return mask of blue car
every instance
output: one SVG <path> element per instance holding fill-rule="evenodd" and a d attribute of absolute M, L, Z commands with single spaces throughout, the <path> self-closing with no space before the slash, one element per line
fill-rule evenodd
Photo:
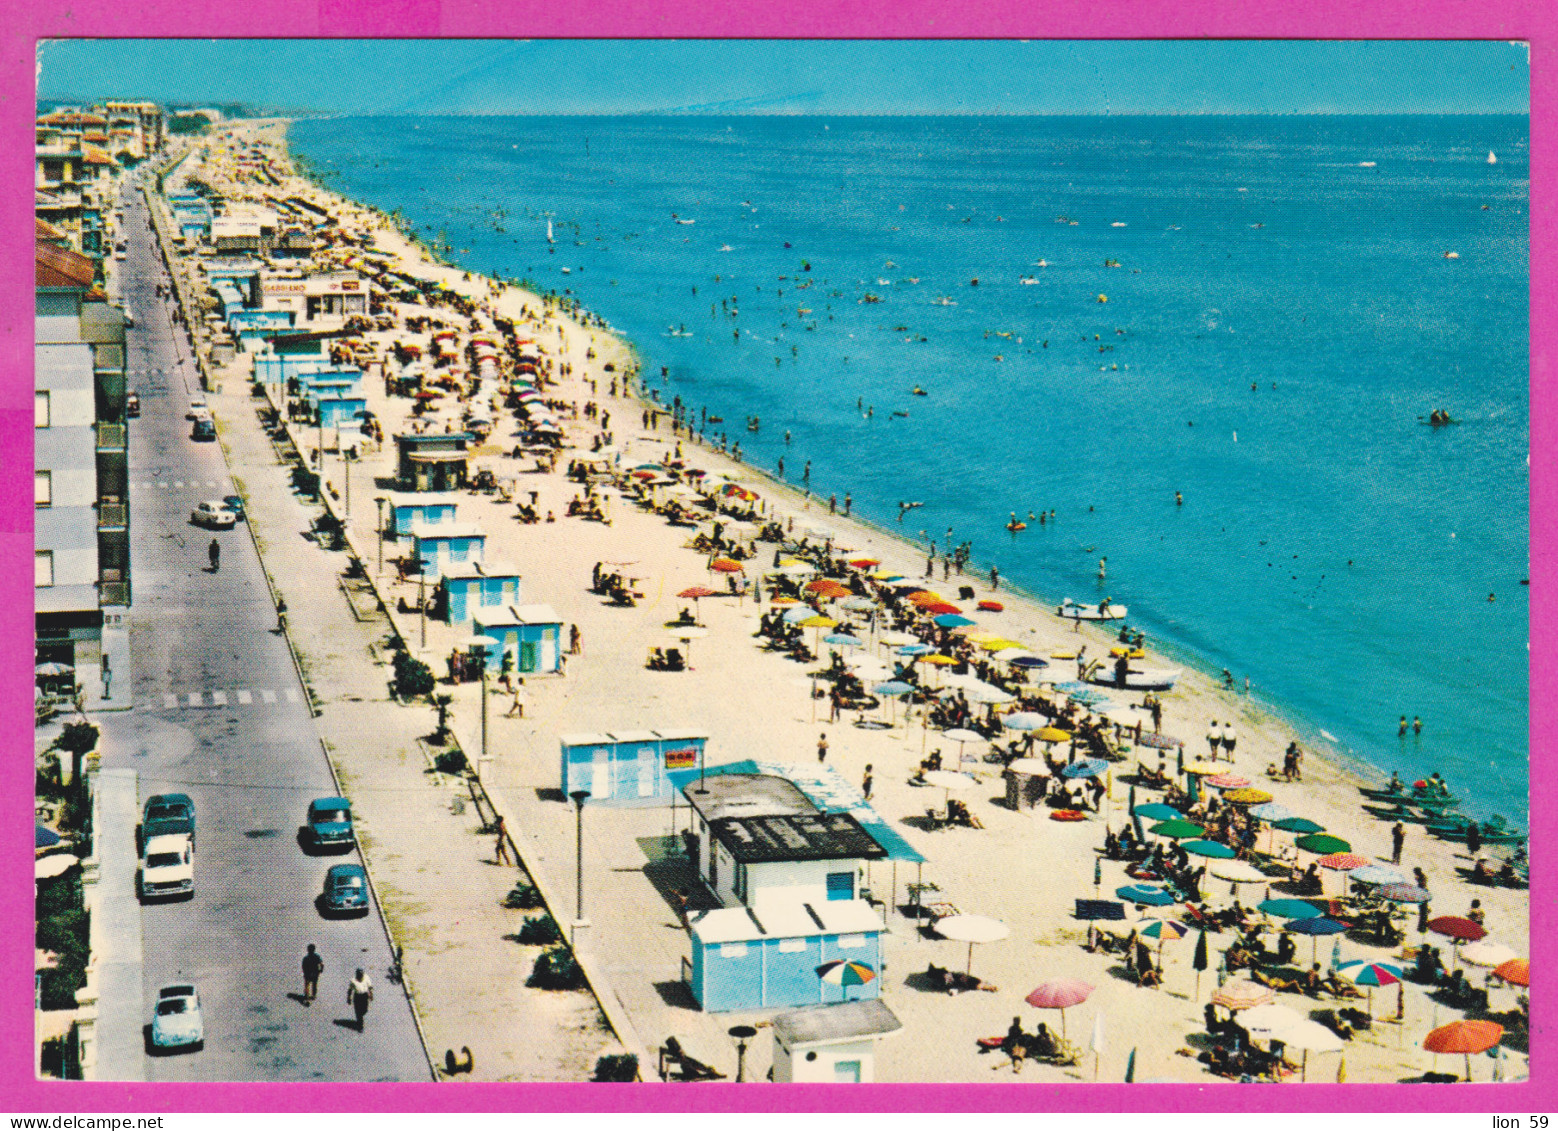
<path fill-rule="evenodd" d="M 341 864 L 331 867 L 327 873 L 321 898 L 322 909 L 326 915 L 367 915 L 369 908 L 369 902 L 366 871 L 360 866 L 353 864 Z"/>
<path fill-rule="evenodd" d="M 243 521 L 246 517 L 243 498 L 237 494 L 225 496 L 222 501 L 225 506 L 234 513 L 238 521 Z"/>
<path fill-rule="evenodd" d="M 350 802 L 343 797 L 327 797 L 316 799 L 310 803 L 307 816 L 307 837 L 314 850 L 334 850 L 347 851 L 355 846 Z"/>

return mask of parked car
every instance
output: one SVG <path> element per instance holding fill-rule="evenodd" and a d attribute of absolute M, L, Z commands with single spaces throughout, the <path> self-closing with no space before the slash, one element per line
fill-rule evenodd
<path fill-rule="evenodd" d="M 158 993 L 151 1028 L 151 1043 L 154 1049 L 197 1048 L 203 1047 L 203 1018 L 198 993 L 194 985 L 185 983 L 165 986 Z"/>
<path fill-rule="evenodd" d="M 340 864 L 331 867 L 327 873 L 321 898 L 324 914 L 355 915 L 367 915 L 369 907 L 366 871 L 358 864 Z"/>
<path fill-rule="evenodd" d="M 243 497 L 235 494 L 223 497 L 222 503 L 236 516 L 237 521 L 246 521 L 246 514 Z"/>
<path fill-rule="evenodd" d="M 312 846 L 317 849 L 341 848 L 349 849 L 355 845 L 350 802 L 343 797 L 327 797 L 316 799 L 310 803 L 307 815 L 307 835 Z"/>
<path fill-rule="evenodd" d="M 195 809 L 192 800 L 184 793 L 154 795 L 144 804 L 141 828 L 141 840 L 143 844 L 153 838 L 168 835 L 188 835 L 192 849 L 195 845 L 196 831 Z"/>
<path fill-rule="evenodd" d="M 209 419 L 196 420 L 192 428 L 191 438 L 196 441 L 213 441 L 217 438 L 214 423 Z"/>
<path fill-rule="evenodd" d="M 200 503 L 191 513 L 191 522 L 195 525 L 218 529 L 228 529 L 234 527 L 238 517 L 223 501 L 208 500 Z"/>
<path fill-rule="evenodd" d="M 199 419 L 201 414 L 209 415 L 209 409 L 204 397 L 198 396 L 191 399 L 186 415 L 186 420 L 194 420 Z"/>
<path fill-rule="evenodd" d="M 126 414 L 128 418 L 138 418 L 141 410 L 140 401 L 138 394 L 135 390 L 130 390 L 126 396 Z"/>
<path fill-rule="evenodd" d="M 177 897 L 192 898 L 194 892 L 193 869 L 193 838 L 186 834 L 168 834 L 145 838 L 141 863 L 140 894 L 143 900 Z"/>

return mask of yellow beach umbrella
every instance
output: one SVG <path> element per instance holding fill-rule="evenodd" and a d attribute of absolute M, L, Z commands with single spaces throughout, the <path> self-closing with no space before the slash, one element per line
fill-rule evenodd
<path fill-rule="evenodd" d="M 837 626 L 838 622 L 832 618 L 824 616 L 818 615 L 803 619 L 797 622 L 799 627 L 808 628 L 829 628 Z"/>
<path fill-rule="evenodd" d="M 1225 767 L 1220 767 L 1216 764 L 1204 761 L 1198 761 L 1185 764 L 1184 773 L 1200 776 L 1214 776 L 1224 771 Z"/>
<path fill-rule="evenodd" d="M 1063 729 L 1054 727 L 1046 727 L 1036 731 L 1036 736 L 1039 740 L 1049 743 L 1067 741 L 1072 737 L 1071 733 Z"/>
<path fill-rule="evenodd" d="M 1050 658 L 1061 660 L 1075 660 L 1077 657 L 1077 652 L 1073 650 L 1058 650 L 1050 653 Z"/>
<path fill-rule="evenodd" d="M 1263 790 L 1252 788 L 1238 788 L 1224 793 L 1223 797 L 1225 801 L 1237 804 L 1249 804 L 1256 805 L 1270 803 L 1273 799 L 1273 795 Z"/>
<path fill-rule="evenodd" d="M 1004 638 L 997 637 L 989 639 L 983 639 L 976 642 L 980 648 L 993 652 L 997 652 L 1012 648 L 1023 648 L 1022 643 Z"/>
<path fill-rule="evenodd" d="M 771 607 L 788 607 L 796 605 L 800 603 L 795 597 L 774 597 L 771 601 Z"/>
<path fill-rule="evenodd" d="M 919 662 L 931 664 L 937 666 L 946 666 L 955 664 L 957 661 L 953 657 L 938 653 L 932 653 L 916 657 Z"/>

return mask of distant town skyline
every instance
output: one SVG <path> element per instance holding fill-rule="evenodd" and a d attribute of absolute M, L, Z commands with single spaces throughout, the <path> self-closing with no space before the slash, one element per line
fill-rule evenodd
<path fill-rule="evenodd" d="M 53 101 L 90 100 L 119 95 L 190 104 L 236 103 L 297 112 L 353 114 L 1127 114 L 1528 113 L 1530 68 L 1525 44 L 1496 41 L 1183 41 L 498 40 L 55 40 L 38 44 L 38 98 Z"/>

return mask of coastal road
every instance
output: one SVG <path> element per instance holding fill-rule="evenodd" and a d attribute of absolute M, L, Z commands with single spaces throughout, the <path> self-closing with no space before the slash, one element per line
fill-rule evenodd
<path fill-rule="evenodd" d="M 143 906 L 143 1000 L 133 1004 L 145 1026 L 159 988 L 184 979 L 196 983 L 201 995 L 207 1037 L 203 1050 L 146 1059 L 148 1080 L 428 1080 L 429 1073 L 406 998 L 386 977 L 392 959 L 377 915 L 346 921 L 325 920 L 314 904 L 330 864 L 361 861 L 353 855 L 316 857 L 304 853 L 298 835 L 310 799 L 335 793 L 308 702 L 280 633 L 260 563 L 246 527 L 212 533 L 189 523 L 198 502 L 234 493 L 218 443 L 192 441 L 185 412 L 200 388 L 185 339 L 176 340 L 169 304 L 155 290 L 166 279 L 138 192 L 124 196 L 128 259 L 120 263 L 122 300 L 136 321 L 127 340 L 128 385 L 140 394 L 143 414 L 130 425 L 133 604 L 130 629 L 135 710 L 105 722 L 116 732 L 104 767 L 138 770 L 141 800 L 160 792 L 187 792 L 195 802 L 198 829 L 193 900 Z M 357 967 L 368 969 L 376 996 L 362 1033 L 356 1032 L 346 1000 L 346 985 Z M 326 964 L 318 1002 L 304 1008 L 299 964 L 307 943 L 315 943 Z M 208 546 L 214 536 L 221 547 L 219 571 L 209 569 Z"/>

